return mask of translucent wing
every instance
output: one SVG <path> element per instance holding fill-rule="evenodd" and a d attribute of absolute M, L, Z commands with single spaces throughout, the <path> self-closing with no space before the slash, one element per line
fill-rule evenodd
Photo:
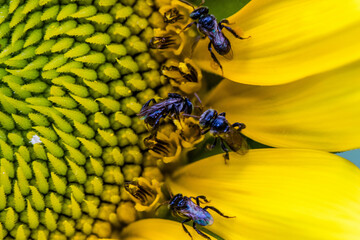
<path fill-rule="evenodd" d="M 160 103 L 157 103 L 151 106 L 143 107 L 137 115 L 137 116 L 142 117 L 146 117 L 150 114 L 157 111 L 164 109 L 164 103 L 162 102 L 158 102 Z"/>
<path fill-rule="evenodd" d="M 231 126 L 229 131 L 225 133 L 222 133 L 220 136 L 226 143 L 230 148 L 233 151 L 238 153 L 239 154 L 244 154 L 248 152 L 249 147 L 244 136 L 240 133 L 240 131 Z"/>
<path fill-rule="evenodd" d="M 162 112 L 166 110 L 166 106 L 176 103 L 180 102 L 183 100 L 180 98 L 168 98 L 151 106 L 143 107 L 137 115 L 141 117 L 145 117 L 148 116 L 148 115 L 158 111 L 158 112 Z"/>
<path fill-rule="evenodd" d="M 228 60 L 232 60 L 233 58 L 233 52 L 231 48 L 230 50 L 227 54 L 223 55 L 222 56 Z"/>

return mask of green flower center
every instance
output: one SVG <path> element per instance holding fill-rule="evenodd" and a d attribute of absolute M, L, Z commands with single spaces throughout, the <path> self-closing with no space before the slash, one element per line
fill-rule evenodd
<path fill-rule="evenodd" d="M 157 96 L 165 97 L 169 88 L 159 73 L 159 61 L 148 50 L 148 44 L 153 35 L 153 29 L 163 23 L 161 14 L 153 11 L 154 7 L 150 0 L 121 0 L 119 4 L 114 0 L 34 0 L 26 1 L 16 0 L 6 1 L 0 0 L 0 158 L 0 239 L 14 238 L 19 239 L 65 239 L 69 237 L 78 239 L 111 237 L 116 229 L 136 219 L 134 204 L 123 190 L 124 183 L 140 176 L 162 180 L 162 176 L 152 159 L 145 154 L 143 140 L 148 134 L 144 123 L 136 115 L 147 100 Z"/>

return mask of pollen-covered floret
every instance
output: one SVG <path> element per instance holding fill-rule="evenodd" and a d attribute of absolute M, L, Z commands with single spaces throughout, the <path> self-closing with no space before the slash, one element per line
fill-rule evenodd
<path fill-rule="evenodd" d="M 91 239 L 113 237 L 114 230 L 134 220 L 134 218 L 123 219 L 123 213 L 135 211 L 134 207 L 121 192 L 125 182 L 143 175 L 152 178 L 157 163 L 144 165 L 144 148 L 142 140 L 146 130 L 145 125 L 136 116 L 145 102 L 153 97 L 166 96 L 169 88 L 166 79 L 160 76 L 160 58 L 149 52 L 148 43 L 153 36 L 153 28 L 165 26 L 161 16 L 152 0 L 100 0 L 96 1 L 80 0 L 73 1 L 59 0 L 0 1 L 0 190 L 0 239 Z M 155 172 L 158 180 L 163 181 L 160 171 Z"/>

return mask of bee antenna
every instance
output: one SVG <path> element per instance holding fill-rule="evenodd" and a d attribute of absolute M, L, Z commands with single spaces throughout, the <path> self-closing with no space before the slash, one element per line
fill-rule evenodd
<path fill-rule="evenodd" d="M 201 106 L 202 104 L 202 102 L 200 98 L 196 92 L 195 91 L 194 95 L 200 104 Z"/>
<path fill-rule="evenodd" d="M 168 192 L 170 196 L 171 199 L 173 196 L 173 195 L 172 191 L 171 191 L 169 186 L 167 184 L 163 184 L 165 185 Z"/>
<path fill-rule="evenodd" d="M 198 107 L 202 112 L 203 108 L 203 105 L 201 100 L 197 93 L 195 91 L 194 95 L 200 104 L 200 106 L 195 106 Z"/>
<path fill-rule="evenodd" d="M 160 204 L 156 207 L 155 212 L 162 206 L 168 204 L 169 204 L 170 201 L 166 201 Z"/>
<path fill-rule="evenodd" d="M 188 117 L 192 117 L 198 119 L 200 119 L 200 116 L 193 115 L 184 113 L 181 115 Z"/>

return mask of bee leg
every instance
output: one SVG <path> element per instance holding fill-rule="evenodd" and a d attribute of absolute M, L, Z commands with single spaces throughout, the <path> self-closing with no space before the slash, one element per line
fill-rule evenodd
<path fill-rule="evenodd" d="M 224 142 L 221 138 L 220 140 L 221 144 L 221 147 L 225 153 L 224 156 L 225 164 L 227 164 L 227 162 L 229 159 L 229 151 L 226 147 Z"/>
<path fill-rule="evenodd" d="M 227 19 L 223 19 L 218 23 L 221 29 L 224 27 L 223 24 L 227 24 L 230 25 L 230 23 Z"/>
<path fill-rule="evenodd" d="M 210 209 L 214 211 L 223 217 L 228 218 L 235 218 L 235 216 L 227 216 L 220 212 L 219 210 L 212 206 L 207 206 L 203 208 L 205 210 Z"/>
<path fill-rule="evenodd" d="M 246 125 L 244 123 L 234 122 L 236 123 L 232 124 L 232 128 L 233 127 L 239 130 L 246 128 Z"/>
<path fill-rule="evenodd" d="M 181 222 L 183 228 L 185 232 L 189 235 L 191 239 L 193 239 L 192 236 L 185 226 L 184 223 L 188 222 L 192 220 L 191 218 L 187 219 L 186 219 Z"/>
<path fill-rule="evenodd" d="M 209 240 L 211 240 L 210 237 L 209 237 L 198 229 L 196 228 L 196 224 L 194 221 L 193 226 L 194 230 L 195 229 L 198 234 L 205 238 Z"/>
<path fill-rule="evenodd" d="M 154 135 L 156 138 L 158 127 L 159 129 L 159 123 L 161 119 L 162 118 L 166 116 L 167 115 L 162 115 L 158 117 L 155 122 L 153 126 L 153 128 L 151 132 L 152 132 L 151 135 Z"/>
<path fill-rule="evenodd" d="M 206 129 L 208 130 L 203 130 L 201 133 L 201 135 L 205 135 L 206 133 L 210 131 L 210 129 Z"/>
<path fill-rule="evenodd" d="M 208 203 L 211 201 L 207 200 L 206 196 L 201 195 L 196 197 L 197 205 L 201 206 L 200 205 L 200 203 Z M 201 200 L 205 201 L 203 202 L 199 201 Z"/>
<path fill-rule="evenodd" d="M 210 53 L 212 58 L 215 62 L 217 64 L 218 64 L 222 72 L 222 76 L 223 74 L 223 70 L 222 66 L 218 60 L 215 55 L 212 51 L 211 42 L 209 42 L 208 49 Z"/>
<path fill-rule="evenodd" d="M 207 147 L 208 150 L 212 150 L 214 147 L 215 149 L 215 147 L 217 143 L 217 138 L 218 140 L 217 136 L 214 140 L 213 144 L 212 145 L 208 144 Z"/>
<path fill-rule="evenodd" d="M 156 103 L 156 100 L 153 98 L 151 99 L 145 103 L 141 109 L 142 110 L 147 107 L 153 102 L 154 103 Z"/>
<path fill-rule="evenodd" d="M 227 26 L 221 25 L 220 23 L 220 28 L 222 29 L 224 27 L 237 38 L 240 39 L 244 40 L 242 39 L 247 39 L 251 36 L 244 38 L 240 36 L 231 28 Z"/>
<path fill-rule="evenodd" d="M 179 34 L 183 32 L 188 28 L 195 24 L 196 26 L 197 24 L 197 22 L 192 22 L 190 23 L 182 29 L 179 33 Z"/>
<path fill-rule="evenodd" d="M 195 199 L 197 205 L 200 206 L 200 203 L 202 203 L 200 200 L 200 199 L 204 201 L 204 203 L 209 203 L 209 202 L 205 196 L 201 195 L 200 196 L 194 197 L 190 197 L 190 199 Z"/>
<path fill-rule="evenodd" d="M 226 113 L 224 112 L 220 113 L 219 116 L 221 116 L 225 117 Z"/>

